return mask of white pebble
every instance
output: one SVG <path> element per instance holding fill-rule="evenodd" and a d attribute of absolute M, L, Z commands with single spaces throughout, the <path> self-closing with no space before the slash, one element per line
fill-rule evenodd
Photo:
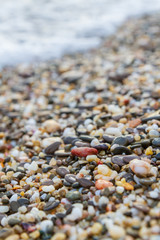
<path fill-rule="evenodd" d="M 53 222 L 50 220 L 45 220 L 43 221 L 39 224 L 40 228 L 43 232 L 47 232 L 47 230 L 53 229 Z"/>
<path fill-rule="evenodd" d="M 0 213 L 7 213 L 9 211 L 9 207 L 4 205 L 1 205 L 0 208 Z"/>
<path fill-rule="evenodd" d="M 120 130 L 119 129 L 119 128 L 110 127 L 108 128 L 107 128 L 105 132 L 107 133 L 105 134 L 116 136 L 121 136 L 122 134 Z"/>
<path fill-rule="evenodd" d="M 9 201 L 12 202 L 13 201 L 17 201 L 18 197 L 18 196 L 19 195 L 16 194 L 12 195 L 12 196 Z"/>
<path fill-rule="evenodd" d="M 117 193 L 122 194 L 124 191 L 124 187 L 120 186 L 117 186 L 116 189 Z"/>
<path fill-rule="evenodd" d="M 55 190 L 54 186 L 52 185 L 48 186 L 43 186 L 42 189 L 44 192 L 51 192 Z"/>

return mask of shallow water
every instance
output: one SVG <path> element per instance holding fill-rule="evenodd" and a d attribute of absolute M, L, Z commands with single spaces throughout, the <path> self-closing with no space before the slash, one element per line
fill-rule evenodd
<path fill-rule="evenodd" d="M 160 0 L 86 0 L 14 0 L 0 0 L 0 52 L 0 66 L 11 65 L 22 62 L 27 62 L 41 60 L 48 60 L 52 58 L 59 57 L 63 54 L 72 52 L 85 50 L 99 45 L 102 37 L 106 36 L 111 33 L 128 17 L 151 12 L 160 9 Z"/>

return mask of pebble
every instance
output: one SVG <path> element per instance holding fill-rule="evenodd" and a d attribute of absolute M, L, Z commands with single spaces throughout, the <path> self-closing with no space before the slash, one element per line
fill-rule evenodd
<path fill-rule="evenodd" d="M 46 148 L 51 145 L 57 142 L 63 143 L 62 142 L 62 141 L 60 137 L 52 137 L 48 138 L 44 138 L 41 143 L 41 147 L 44 148 Z"/>
<path fill-rule="evenodd" d="M 57 201 L 50 201 L 44 206 L 43 210 L 45 211 L 49 211 L 54 209 L 61 203 Z"/>
<path fill-rule="evenodd" d="M 5 240 L 19 240 L 19 235 L 18 234 L 14 234 L 10 236 L 9 235 L 6 239 L 5 237 Z"/>
<path fill-rule="evenodd" d="M 81 195 L 80 192 L 76 191 L 71 191 L 67 193 L 66 196 L 66 197 L 69 201 L 73 201 L 81 199 Z"/>
<path fill-rule="evenodd" d="M 148 137 L 155 138 L 159 138 L 159 132 L 155 130 L 150 130 L 148 134 L 150 136 Z"/>
<path fill-rule="evenodd" d="M 75 175 L 73 174 L 66 174 L 65 176 L 65 180 L 70 183 L 72 184 L 76 182 L 77 180 Z"/>
<path fill-rule="evenodd" d="M 110 127 L 106 129 L 105 133 L 108 135 L 114 136 L 118 137 L 122 135 L 121 131 L 117 128 Z"/>
<path fill-rule="evenodd" d="M 109 227 L 109 232 L 110 236 L 114 239 L 119 239 L 124 237 L 125 235 L 125 231 L 122 227 L 115 225 Z"/>
<path fill-rule="evenodd" d="M 94 186 L 94 183 L 91 181 L 87 179 L 83 178 L 81 178 L 77 179 L 77 180 L 82 187 L 87 188 L 91 188 L 89 187 Z"/>
<path fill-rule="evenodd" d="M 54 153 L 57 149 L 58 151 L 58 149 L 61 144 L 61 142 L 55 142 L 53 143 L 46 148 L 44 149 L 46 150 L 44 150 L 47 155 L 54 155 Z"/>
<path fill-rule="evenodd" d="M 55 189 L 53 185 L 49 185 L 51 186 L 43 186 L 42 189 L 44 192 L 53 192 Z"/>
<path fill-rule="evenodd" d="M 113 140 L 112 144 L 118 144 L 123 146 L 127 146 L 128 144 L 128 138 L 121 136 L 122 137 L 117 137 Z"/>
<path fill-rule="evenodd" d="M 113 185 L 114 184 L 110 182 L 102 179 L 98 179 L 95 183 L 95 187 L 99 190 L 101 190 L 108 187 L 112 187 Z"/>
<path fill-rule="evenodd" d="M 20 206 L 17 201 L 11 201 L 10 206 L 11 211 L 14 213 L 18 211 L 18 209 Z"/>
<path fill-rule="evenodd" d="M 17 203 L 20 205 L 18 206 L 23 206 L 26 205 L 24 206 L 29 205 L 30 202 L 29 201 L 27 198 L 19 198 L 17 201 Z"/>
<path fill-rule="evenodd" d="M 45 233 L 52 233 L 53 231 L 53 222 L 50 220 L 44 220 L 40 222 L 39 226 L 41 231 L 43 231 Z"/>
<path fill-rule="evenodd" d="M 141 160 L 133 159 L 135 160 L 130 161 L 129 166 L 131 169 L 136 175 L 145 177 L 146 176 L 150 173 L 151 167 L 151 166 L 148 162 Z"/>
<path fill-rule="evenodd" d="M 53 133 L 57 131 L 61 130 L 61 128 L 60 124 L 55 121 L 56 120 L 48 119 L 50 120 L 46 120 L 43 124 L 43 126 L 48 133 Z"/>
<path fill-rule="evenodd" d="M 91 234 L 94 235 L 100 235 L 102 231 L 102 227 L 103 228 L 101 224 L 97 222 L 93 224 L 90 230 Z"/>
<path fill-rule="evenodd" d="M 160 138 L 156 138 L 152 141 L 152 145 L 156 147 L 160 147 Z"/>
<path fill-rule="evenodd" d="M 116 146 L 112 151 L 113 154 L 116 155 L 117 155 L 125 153 L 127 155 L 133 154 L 132 153 L 132 151 L 128 148 L 124 146 Z"/>
<path fill-rule="evenodd" d="M 0 90 L 0 148 L 0 192 L 1 206 L 0 221 L 1 225 L 0 234 L 0 239 L 15 238 L 24 240 L 35 239 L 51 240 L 120 239 L 129 240 L 145 238 L 144 239 L 158 240 L 159 235 L 160 193 L 159 175 L 160 165 L 160 148 L 159 144 L 160 134 L 160 104 L 159 99 L 160 95 L 159 46 L 159 40 L 160 16 L 155 13 L 152 15 L 128 20 L 122 27 L 118 29 L 116 34 L 108 37 L 102 45 L 93 51 L 64 56 L 60 59 L 44 63 L 29 64 L 30 67 L 24 68 L 21 64 L 16 67 L 5 67 L 0 70 L 0 80 L 2 86 Z"/>
<path fill-rule="evenodd" d="M 53 240 L 65 240 L 66 239 L 66 235 L 63 233 L 55 233 L 55 235 L 50 239 Z"/>
<path fill-rule="evenodd" d="M 98 153 L 97 149 L 93 148 L 83 147 L 79 148 L 76 148 L 71 150 L 71 154 L 74 156 L 85 157 L 89 155 L 97 155 Z"/>
<path fill-rule="evenodd" d="M 9 210 L 9 206 L 1 205 L 0 206 L 0 213 L 7 213 Z"/>
<path fill-rule="evenodd" d="M 61 177 L 65 177 L 66 174 L 70 174 L 69 173 L 68 169 L 63 167 L 60 167 L 56 169 L 56 171 Z"/>

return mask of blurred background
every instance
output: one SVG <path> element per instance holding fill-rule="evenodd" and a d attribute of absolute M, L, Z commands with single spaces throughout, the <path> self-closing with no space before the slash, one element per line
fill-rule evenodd
<path fill-rule="evenodd" d="M 118 26 L 129 17 L 141 15 L 147 13 L 151 13 L 160 9 L 160 0 L 79 0 L 0 0 L 0 67 L 7 65 L 13 65 L 19 63 L 48 60 L 59 57 L 66 53 L 72 53 L 78 51 L 82 51 L 99 45 L 103 37 L 105 37 L 109 34 L 113 33 Z"/>

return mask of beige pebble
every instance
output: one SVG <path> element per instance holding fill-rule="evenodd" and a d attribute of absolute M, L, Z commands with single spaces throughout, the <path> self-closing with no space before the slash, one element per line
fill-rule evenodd
<path fill-rule="evenodd" d="M 101 224 L 97 222 L 96 224 L 95 222 L 91 228 L 91 230 L 90 230 L 92 235 L 99 235 L 101 233 L 102 229 L 102 225 Z"/>
<path fill-rule="evenodd" d="M 55 142 L 62 142 L 62 139 L 59 137 L 49 137 L 51 138 L 46 138 L 42 140 L 41 145 L 41 147 L 46 148 L 50 145 L 54 143 Z"/>
<path fill-rule="evenodd" d="M 18 234 L 15 234 L 11 235 L 4 239 L 7 240 L 19 240 L 19 235 Z"/>
<path fill-rule="evenodd" d="M 31 233 L 30 232 L 30 236 L 32 239 L 36 239 L 40 236 L 40 232 L 37 230 L 35 231 Z"/>
<path fill-rule="evenodd" d="M 53 133 L 61 129 L 61 128 L 60 124 L 55 121 L 56 120 L 48 119 L 50 120 L 46 120 L 43 124 L 43 126 L 48 133 Z"/>
<path fill-rule="evenodd" d="M 53 240 L 65 240 L 66 238 L 65 234 L 63 233 L 57 233 L 50 239 Z"/>
<path fill-rule="evenodd" d="M 114 225 L 109 228 L 109 233 L 113 239 L 119 239 L 125 236 L 125 230 L 123 228 L 119 226 Z"/>
<path fill-rule="evenodd" d="M 29 235 L 28 237 L 27 233 L 22 233 L 21 236 L 22 239 L 27 240 L 29 239 Z"/>

